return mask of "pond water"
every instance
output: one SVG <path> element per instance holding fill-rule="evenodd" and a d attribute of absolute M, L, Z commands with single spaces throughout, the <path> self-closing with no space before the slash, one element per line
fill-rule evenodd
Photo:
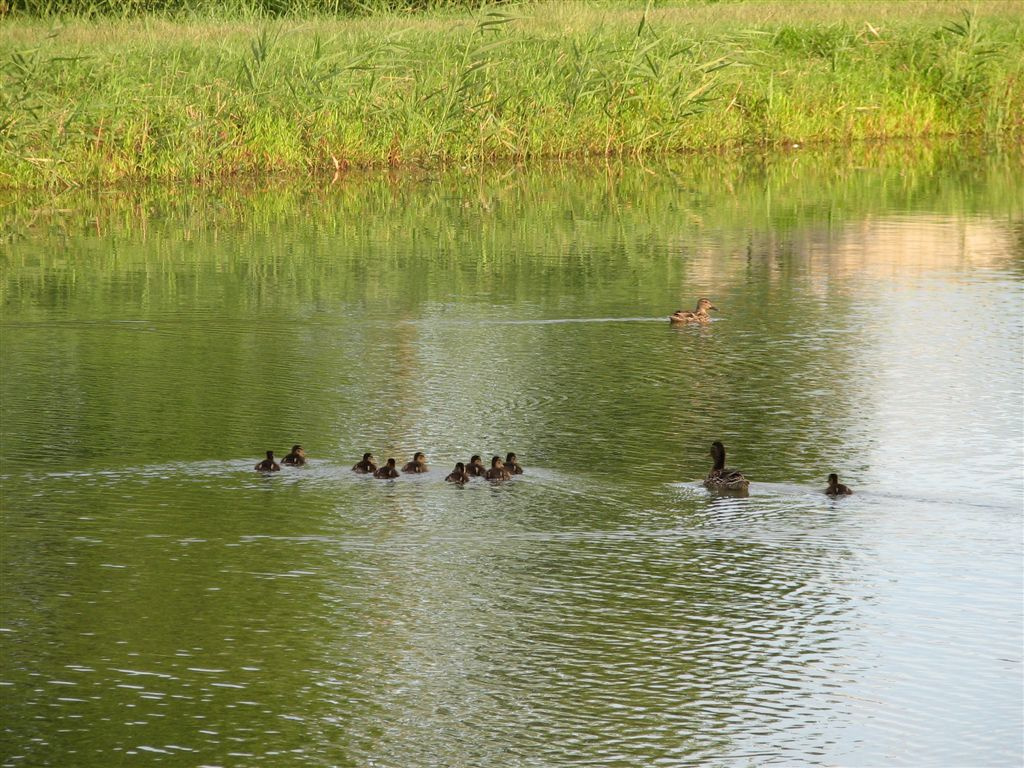
<path fill-rule="evenodd" d="M 981 154 L 959 147 L 871 148 L 741 159 L 692 159 L 648 167 L 620 165 L 356 179 L 216 191 L 178 189 L 7 201 L 2 227 L 2 572 L 0 760 L 4 766 L 327 766 L 1020 765 L 1022 750 L 1024 176 L 1019 155 Z M 455 461 L 516 451 L 527 472 L 506 484 L 443 482 Z M 752 481 L 749 498 L 713 497 L 700 486 L 716 438 Z M 403 462 L 424 450 L 431 472 L 382 482 L 349 471 L 365 450 Z M 269 448 L 283 455 L 294 442 L 304 444 L 311 463 L 264 477 L 252 468 Z M 708 326 L 671 327 L 666 315 L 707 295 L 719 309 Z M 856 491 L 835 501 L 822 493 L 831 471 Z"/>

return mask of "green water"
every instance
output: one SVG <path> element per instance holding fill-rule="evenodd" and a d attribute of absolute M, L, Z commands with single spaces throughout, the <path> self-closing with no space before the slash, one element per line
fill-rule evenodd
<path fill-rule="evenodd" d="M 2 564 L 0 568 L 0 758 L 3 766 L 291 766 L 1018 765 L 1024 757 L 1021 738 L 1024 187 L 1020 156 L 947 147 L 892 147 L 747 158 L 416 177 L 346 178 L 228 190 L 160 190 L 6 200 L 0 225 Z M 516 450 L 527 473 L 505 484 L 445 485 L 454 462 Z M 712 497 L 700 486 L 715 438 L 752 481 L 749 498 Z M 349 471 L 365 450 L 403 462 L 422 449 L 432 471 L 384 482 Z M 305 445 L 311 464 L 264 477 L 252 468 L 269 448 L 283 455 L 294 442 Z M 706 295 L 720 308 L 709 326 L 671 327 L 666 316 Z M 832 470 L 856 492 L 837 501 L 821 493 Z"/>

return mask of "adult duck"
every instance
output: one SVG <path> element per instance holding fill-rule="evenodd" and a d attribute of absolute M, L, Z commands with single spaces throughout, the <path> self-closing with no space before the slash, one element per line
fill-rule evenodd
<path fill-rule="evenodd" d="M 828 495 L 833 497 L 845 495 L 850 495 L 854 492 L 849 487 L 843 484 L 839 483 L 838 475 L 835 473 L 828 474 L 828 486 L 825 492 Z"/>
<path fill-rule="evenodd" d="M 713 441 L 709 452 L 713 459 L 713 466 L 703 482 L 705 488 L 715 491 L 730 491 L 747 492 L 749 485 L 749 480 L 738 470 L 725 467 L 726 452 L 723 444 L 719 441 Z"/>
<path fill-rule="evenodd" d="M 701 298 L 698 302 L 696 308 L 693 312 L 678 310 L 669 317 L 671 324 L 699 323 L 709 323 L 711 320 L 708 310 L 718 310 L 707 298 Z"/>

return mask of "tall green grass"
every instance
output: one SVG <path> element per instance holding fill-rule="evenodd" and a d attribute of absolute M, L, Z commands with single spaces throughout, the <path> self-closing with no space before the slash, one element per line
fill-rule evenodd
<path fill-rule="evenodd" d="M 304 17 L 321 14 L 374 14 L 405 11 L 420 12 L 451 8 L 472 8 L 480 5 L 482 0 L 0 0 L 0 15 L 7 13 L 30 17 L 46 17 L 125 18 L 146 14 L 185 17 L 200 15 L 247 17 L 274 17 L 287 16 Z"/>
<path fill-rule="evenodd" d="M 796 4 L 780 1 L 754 3 L 485 5 L 470 11 L 435 10 L 426 14 L 380 13 L 354 19 L 320 15 L 281 18 L 143 15 L 131 18 L 12 18 L 0 24 L 0 187 L 104 185 L 130 180 L 199 181 L 256 173 L 331 175 L 353 167 L 470 166 L 499 162 L 606 155 L 647 156 L 691 151 L 957 134 L 1015 141 L 1024 129 L 1024 3 L 976 2 L 965 12 L 945 2 L 901 3 Z"/>

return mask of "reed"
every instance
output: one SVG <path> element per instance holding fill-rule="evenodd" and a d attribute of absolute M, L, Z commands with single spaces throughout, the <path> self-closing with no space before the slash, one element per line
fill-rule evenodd
<path fill-rule="evenodd" d="M 198 15 L 269 17 L 292 16 L 307 16 L 315 14 L 374 14 L 405 11 L 420 12 L 451 8 L 472 8 L 481 4 L 472 0 L 6 0 L 0 3 L 0 13 L 10 13 L 31 17 L 127 18 L 147 14 L 183 17 Z"/>
<path fill-rule="evenodd" d="M 481 166 L 534 159 L 594 156 L 652 156 L 694 151 L 945 135 L 978 135 L 989 141 L 1016 141 L 1024 130 L 1024 2 L 976 2 L 964 13 L 943 2 L 818 3 L 767 2 L 646 4 L 559 3 L 448 8 L 456 3 L 403 3 L 399 11 L 359 2 L 360 17 L 322 13 L 352 10 L 349 3 L 309 2 L 297 8 L 245 2 L 215 12 L 201 5 L 137 2 L 131 15 L 105 15 L 93 4 L 76 16 L 45 15 L 54 10 L 39 0 L 32 13 L 16 12 L 0 23 L 0 187 L 15 188 L 109 185 L 127 181 L 195 182 L 254 174 L 306 174 L 329 177 L 350 168 Z M 431 7 L 424 13 L 405 12 L 418 4 Z"/>

